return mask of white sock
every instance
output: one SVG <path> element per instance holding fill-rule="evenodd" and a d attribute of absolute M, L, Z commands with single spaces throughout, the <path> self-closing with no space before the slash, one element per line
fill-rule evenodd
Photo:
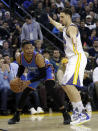
<path fill-rule="evenodd" d="M 81 113 L 84 108 L 82 101 L 78 101 L 80 102 L 76 102 L 76 105 L 78 109 L 79 113 Z"/>
<path fill-rule="evenodd" d="M 71 102 L 73 107 L 73 109 L 74 111 L 77 107 L 76 102 Z"/>
<path fill-rule="evenodd" d="M 80 102 L 71 102 L 73 107 L 73 111 L 74 110 L 77 108 L 80 114 L 84 108 L 83 103 L 82 105 L 82 101 L 78 101 Z"/>
<path fill-rule="evenodd" d="M 88 111 L 92 111 L 91 103 L 89 101 L 86 106 L 86 110 Z"/>

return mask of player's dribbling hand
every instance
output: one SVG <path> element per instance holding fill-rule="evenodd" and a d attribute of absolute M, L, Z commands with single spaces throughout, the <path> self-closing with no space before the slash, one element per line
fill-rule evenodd
<path fill-rule="evenodd" d="M 23 81 L 23 87 L 28 87 L 30 83 L 31 84 L 32 83 L 28 80 L 29 81 Z"/>

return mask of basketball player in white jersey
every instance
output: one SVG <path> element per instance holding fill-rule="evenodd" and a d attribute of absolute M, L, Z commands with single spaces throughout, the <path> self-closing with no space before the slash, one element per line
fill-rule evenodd
<path fill-rule="evenodd" d="M 83 50 L 81 41 L 80 36 L 80 34 L 76 25 L 72 23 L 72 17 L 71 19 L 72 14 L 69 8 L 65 9 L 60 12 L 60 23 L 59 23 L 55 21 L 49 16 L 48 17 L 50 21 L 51 25 L 52 24 L 58 29 L 62 32 L 63 32 L 63 37 L 64 41 L 65 53 L 68 59 L 68 63 L 66 67 L 66 70 L 64 76 L 62 80 L 62 86 L 64 90 L 67 94 L 71 102 L 73 107 L 73 111 L 72 120 L 71 124 L 81 124 L 90 120 L 90 118 L 86 112 L 85 113 L 84 108 L 83 103 L 82 103 L 80 94 L 76 87 L 81 87 L 83 86 L 83 82 L 84 72 L 87 62 L 87 59 Z"/>

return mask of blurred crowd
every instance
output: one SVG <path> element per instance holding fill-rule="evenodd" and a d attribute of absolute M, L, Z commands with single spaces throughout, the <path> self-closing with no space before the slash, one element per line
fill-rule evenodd
<path fill-rule="evenodd" d="M 59 75 L 60 70 L 64 71 L 65 67 L 64 62 L 61 55 L 59 50 L 54 48 L 54 49 L 55 50 L 51 51 L 45 49 L 45 44 L 46 44 L 43 38 L 43 36 L 39 22 L 40 23 L 41 23 L 53 33 L 61 39 L 63 39 L 62 34 L 61 32 L 50 24 L 47 16 L 50 15 L 55 21 L 59 22 L 59 14 L 61 9 L 62 11 L 62 8 L 70 8 L 72 12 L 72 21 L 77 25 L 81 35 L 82 44 L 85 51 L 85 53 L 88 59 L 87 67 L 86 68 L 84 78 L 84 86 L 87 90 L 90 98 L 91 98 L 92 102 L 91 102 L 93 110 L 97 110 L 98 108 L 98 52 L 98 1 L 96 0 L 22 0 L 20 3 L 22 7 L 32 15 L 32 19 L 29 15 L 25 17 L 25 21 L 24 23 L 16 17 L 16 18 L 12 15 L 10 11 L 6 9 L 2 3 L 0 1 L 0 115 L 7 115 L 14 112 L 18 104 L 19 99 L 22 93 L 18 93 L 16 94 L 10 90 L 10 80 L 11 80 L 16 77 L 17 72 L 18 68 L 18 65 L 16 61 L 16 57 L 20 54 L 22 50 L 21 47 L 21 42 L 25 40 L 27 40 L 31 41 L 34 47 L 34 50 L 42 54 L 45 54 L 45 58 L 49 60 L 53 66 L 56 79 L 56 88 L 60 86 L 60 73 Z M 57 111 L 57 106 L 45 90 L 44 83 L 41 83 L 37 89 L 31 93 L 27 101 L 24 111 L 25 112 L 31 111 L 31 114 L 42 113 L 44 113 L 44 111 L 49 111 L 50 106 L 51 107 L 53 111 Z M 68 104 L 69 112 L 71 108 L 70 104 L 66 95 L 65 96 L 65 100 Z M 84 96 L 84 104 L 86 99 Z M 26 72 L 24 72 L 25 76 Z M 31 109 L 32 106 L 32 111 Z"/>

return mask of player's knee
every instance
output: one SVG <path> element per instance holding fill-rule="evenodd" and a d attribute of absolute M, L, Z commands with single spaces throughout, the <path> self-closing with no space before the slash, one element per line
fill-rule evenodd
<path fill-rule="evenodd" d="M 64 85 L 61 87 L 65 90 L 67 90 L 67 86 L 65 85 Z"/>

